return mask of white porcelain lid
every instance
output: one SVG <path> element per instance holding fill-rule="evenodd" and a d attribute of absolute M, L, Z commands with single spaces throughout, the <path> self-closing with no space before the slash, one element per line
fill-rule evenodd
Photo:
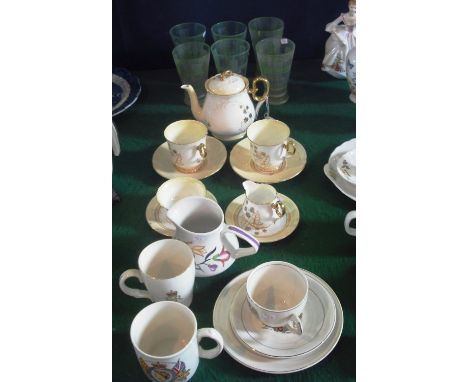
<path fill-rule="evenodd" d="M 216 75 L 207 80 L 206 87 L 208 91 L 216 95 L 231 95 L 236 94 L 244 90 L 246 86 L 246 83 L 244 77 L 238 74 L 234 73 L 230 71 L 226 71 Z"/>

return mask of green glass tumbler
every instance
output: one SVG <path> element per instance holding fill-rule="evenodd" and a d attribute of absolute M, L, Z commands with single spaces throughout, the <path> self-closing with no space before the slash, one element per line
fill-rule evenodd
<path fill-rule="evenodd" d="M 240 39 L 221 39 L 212 44 L 211 49 L 217 72 L 220 73 L 224 72 L 225 70 L 229 70 L 235 73 L 245 76 L 247 69 L 250 45 L 246 40 Z"/>
<path fill-rule="evenodd" d="M 271 37 L 277 37 L 279 38 L 283 36 L 284 28 L 284 22 L 280 18 L 274 17 L 260 17 L 253 19 L 248 23 L 249 31 L 252 43 L 252 47 L 256 50 L 256 45 L 260 40 Z"/>
<path fill-rule="evenodd" d="M 196 92 L 199 99 L 204 97 L 206 94 L 205 85 L 208 75 L 210 56 L 210 48 L 205 42 L 188 42 L 177 45 L 173 50 L 172 53 L 180 79 L 182 84 L 188 84 L 192 85 Z M 185 92 L 184 102 L 188 105 L 190 105 L 190 100 L 188 94 Z"/>
<path fill-rule="evenodd" d="M 215 42 L 221 39 L 246 39 L 247 31 L 247 27 L 244 23 L 236 21 L 224 21 L 215 24 L 211 27 L 211 31 L 213 39 Z"/>
<path fill-rule="evenodd" d="M 206 28 L 203 24 L 192 22 L 188 22 L 175 25 L 169 31 L 174 46 L 187 42 L 196 41 L 201 42 L 205 42 Z"/>
<path fill-rule="evenodd" d="M 258 42 L 256 46 L 257 57 L 262 76 L 266 77 L 270 83 L 269 102 L 274 105 L 278 105 L 286 103 L 289 97 L 287 89 L 295 49 L 295 45 L 292 40 L 285 38 L 277 38 L 273 37 L 264 39 Z"/>

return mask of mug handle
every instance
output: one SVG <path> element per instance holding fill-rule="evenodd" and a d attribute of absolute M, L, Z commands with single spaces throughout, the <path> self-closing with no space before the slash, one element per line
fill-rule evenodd
<path fill-rule="evenodd" d="M 282 157 L 284 158 L 294 155 L 296 151 L 296 147 L 295 143 L 292 139 L 288 138 L 287 142 L 283 144 L 283 152 Z"/>
<path fill-rule="evenodd" d="M 248 233 L 244 230 L 236 226 L 226 225 L 221 232 L 221 240 L 223 245 L 231 255 L 235 259 L 246 256 L 249 256 L 257 253 L 259 249 L 260 244 L 258 240 L 253 236 Z M 233 234 L 239 238 L 245 240 L 252 247 L 244 248 L 236 248 L 232 246 L 232 245 L 226 236 L 229 233 Z"/>
<path fill-rule="evenodd" d="M 126 285 L 125 282 L 128 278 L 134 277 L 138 279 L 142 284 L 143 282 L 140 270 L 134 269 L 129 269 L 122 273 L 119 279 L 119 285 L 121 290 L 126 294 L 133 297 L 138 298 L 147 298 L 151 300 L 151 297 L 148 291 L 146 290 L 131 288 Z"/>
<path fill-rule="evenodd" d="M 280 200 L 278 198 L 278 200 L 272 203 L 271 206 L 274 211 L 278 217 L 279 218 L 281 218 L 285 213 L 285 207 L 284 203 Z"/>
<path fill-rule="evenodd" d="M 199 155 L 203 158 L 206 158 L 207 154 L 207 152 L 206 145 L 204 143 L 200 143 L 196 148 L 196 150 L 201 154 Z"/>
<path fill-rule="evenodd" d="M 197 330 L 197 338 L 199 353 L 199 358 L 212 359 L 218 356 L 222 352 L 224 344 L 223 339 L 220 333 L 216 329 L 212 328 L 202 328 Z M 217 342 L 217 347 L 210 349 L 203 349 L 199 343 L 204 337 L 210 338 Z"/>
<path fill-rule="evenodd" d="M 355 219 L 356 219 L 356 211 L 354 210 L 352 211 L 350 211 L 346 216 L 344 222 L 344 226 L 346 233 L 350 234 L 348 235 L 356 236 L 356 229 L 351 227 L 350 226 L 351 221 Z"/>

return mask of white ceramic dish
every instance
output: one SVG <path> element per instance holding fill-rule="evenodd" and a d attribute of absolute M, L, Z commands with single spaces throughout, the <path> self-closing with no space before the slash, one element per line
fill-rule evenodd
<path fill-rule="evenodd" d="M 291 331 L 286 327 L 274 328 L 264 325 L 250 307 L 247 300 L 246 288 L 240 286 L 230 310 L 230 322 L 236 336 L 250 349 L 265 356 L 285 358 L 298 356 L 311 351 L 323 343 L 331 333 L 336 321 L 336 312 L 335 305 L 331 296 L 323 287 L 311 277 L 307 277 L 309 285 L 308 299 L 302 315 L 302 322 L 303 334 L 299 335 Z"/>
<path fill-rule="evenodd" d="M 336 173 L 331 170 L 329 164 L 325 164 L 323 169 L 325 174 L 327 177 L 338 189 L 340 191 L 345 195 L 352 199 L 352 200 L 356 201 L 356 186 L 352 187 L 352 186 L 345 183 L 339 178 L 338 177 Z"/>
<path fill-rule="evenodd" d="M 291 373 L 306 369 L 313 366 L 325 358 L 334 348 L 340 339 L 343 327 L 343 313 L 340 302 L 331 288 L 322 280 L 308 271 L 304 271 L 308 277 L 312 278 L 323 286 L 331 296 L 334 302 L 336 310 L 336 321 L 335 326 L 330 335 L 322 344 L 315 349 L 303 355 L 295 357 L 274 359 L 260 355 L 248 350 L 235 335 L 231 327 L 229 320 L 229 314 L 232 303 L 240 287 L 245 284 L 250 270 L 238 276 L 226 285 L 218 297 L 214 307 L 213 316 L 214 327 L 222 334 L 224 341 L 224 348 L 229 355 L 243 365 L 257 371 L 274 374 L 284 374 Z"/>
<path fill-rule="evenodd" d="M 324 165 L 324 173 L 341 192 L 353 200 L 356 200 L 356 184 L 350 181 L 341 175 L 337 169 L 338 166 L 342 157 L 349 152 L 356 150 L 356 138 L 350 140 L 343 143 L 334 150 L 330 156 L 328 163 Z"/>

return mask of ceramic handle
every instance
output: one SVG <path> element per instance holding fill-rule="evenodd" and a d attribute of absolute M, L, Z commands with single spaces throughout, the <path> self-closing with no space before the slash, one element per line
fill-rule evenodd
<path fill-rule="evenodd" d="M 197 147 L 197 151 L 199 151 L 200 155 L 202 158 L 206 158 L 207 154 L 207 152 L 206 145 L 204 143 L 200 143 Z"/>
<path fill-rule="evenodd" d="M 221 239 L 222 243 L 234 259 L 246 256 L 252 255 L 258 252 L 260 244 L 256 238 L 237 226 L 227 225 L 221 233 Z M 236 235 L 237 237 L 246 241 L 252 247 L 246 248 L 235 248 L 225 235 L 230 233 Z"/>
<path fill-rule="evenodd" d="M 296 150 L 296 146 L 294 141 L 292 139 L 288 139 L 288 140 L 283 146 L 283 157 L 291 156 L 295 154 Z"/>
<path fill-rule="evenodd" d="M 356 229 L 351 227 L 350 226 L 351 221 L 355 219 L 356 219 L 356 211 L 354 210 L 352 211 L 350 211 L 346 216 L 344 222 L 344 226 L 345 230 L 349 235 L 356 236 Z"/>
<path fill-rule="evenodd" d="M 285 208 L 284 204 L 281 200 L 277 200 L 277 201 L 271 204 L 271 206 L 274 211 L 279 218 L 281 218 L 285 213 Z"/>
<path fill-rule="evenodd" d="M 143 282 L 140 270 L 134 269 L 129 269 L 122 273 L 119 279 L 119 285 L 121 290 L 126 294 L 133 297 L 138 298 L 146 298 L 151 299 L 149 292 L 145 290 L 133 288 L 128 287 L 124 282 L 129 278 L 134 277 L 138 279 L 142 284 Z"/>
<path fill-rule="evenodd" d="M 203 339 L 201 338 L 207 337 L 212 339 L 217 342 L 217 347 L 210 349 L 204 349 L 199 345 L 198 345 L 199 353 L 199 357 L 207 359 L 212 359 L 218 356 L 222 352 L 224 344 L 223 339 L 220 333 L 216 329 L 210 328 L 202 328 L 197 331 L 197 341 L 198 343 Z"/>
<path fill-rule="evenodd" d="M 297 334 L 302 335 L 303 332 L 301 319 L 298 315 L 294 314 L 290 316 L 291 320 L 290 321 L 287 325 L 290 330 L 296 332 Z"/>
<path fill-rule="evenodd" d="M 270 84 L 267 78 L 260 76 L 254 79 L 252 83 L 252 86 L 248 91 L 252 96 L 253 99 L 258 102 L 264 101 L 268 96 L 270 87 Z M 258 91 L 257 84 L 259 81 L 264 82 L 265 86 L 265 89 L 262 96 L 258 96 L 256 95 Z"/>

